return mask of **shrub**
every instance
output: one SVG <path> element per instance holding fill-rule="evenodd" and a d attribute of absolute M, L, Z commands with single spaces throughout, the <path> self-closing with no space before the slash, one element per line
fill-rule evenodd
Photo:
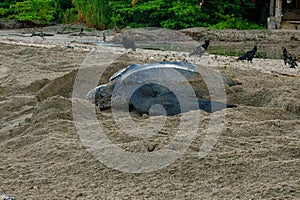
<path fill-rule="evenodd" d="M 56 6 L 55 1 L 49 0 L 26 0 L 22 2 L 17 2 L 14 4 L 10 4 L 10 8 L 13 12 L 14 13 L 7 18 L 12 18 L 21 21 L 38 21 L 42 24 L 45 24 L 53 20 L 54 20 L 57 9 L 57 4 Z"/>
<path fill-rule="evenodd" d="M 234 15 L 228 15 L 224 17 L 225 19 L 225 20 L 218 23 L 214 25 L 210 26 L 211 28 L 223 30 L 224 29 L 232 29 L 243 30 L 260 29 L 264 29 L 266 28 L 262 27 L 255 23 L 250 22 L 246 20 L 242 19 L 242 17 L 238 17 L 237 19 Z"/>
<path fill-rule="evenodd" d="M 105 29 L 106 25 L 108 24 L 109 16 L 109 4 L 108 0 L 74 0 L 72 1 L 76 8 L 78 13 L 78 20 L 79 22 L 83 22 L 98 29 Z"/>
<path fill-rule="evenodd" d="M 69 8 L 71 9 L 67 9 L 64 13 L 63 20 L 64 23 L 71 23 L 77 20 L 77 18 L 78 14 L 76 9 L 74 8 Z"/>
<path fill-rule="evenodd" d="M 186 28 L 194 26 L 198 19 L 199 19 L 200 7 L 195 4 L 193 4 L 186 2 L 176 1 L 172 3 L 172 7 L 168 9 L 169 14 L 170 18 L 161 22 L 161 26 L 165 28 L 177 29 Z"/>

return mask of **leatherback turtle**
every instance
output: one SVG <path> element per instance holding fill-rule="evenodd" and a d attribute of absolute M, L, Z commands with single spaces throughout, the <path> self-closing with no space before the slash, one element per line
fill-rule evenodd
<path fill-rule="evenodd" d="M 137 64 L 133 64 L 117 72 L 112 76 L 110 78 L 108 83 L 97 87 L 88 92 L 87 96 L 90 102 L 95 103 L 95 105 L 101 109 L 114 108 L 135 111 L 140 114 L 169 115 L 175 115 L 192 110 L 202 109 L 207 112 L 212 112 L 227 108 L 237 107 L 235 105 L 231 105 L 218 101 L 212 101 L 202 98 L 204 92 L 198 90 L 205 90 L 203 84 L 197 85 L 192 83 L 199 82 L 199 74 L 197 70 L 197 67 L 190 63 L 184 62 L 157 62 L 159 63 Z M 235 85 L 234 81 L 224 76 L 221 76 L 221 81 L 230 86 Z"/>

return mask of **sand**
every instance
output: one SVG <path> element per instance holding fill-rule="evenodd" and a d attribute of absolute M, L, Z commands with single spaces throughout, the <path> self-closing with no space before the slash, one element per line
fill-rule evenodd
<path fill-rule="evenodd" d="M 300 199 L 300 71 L 283 65 L 283 60 L 260 59 L 254 58 L 253 63 L 237 62 L 234 57 L 216 56 L 207 53 L 201 62 L 205 66 L 228 76 L 243 84 L 232 87 L 226 87 L 227 102 L 239 107 L 226 110 L 223 127 L 213 149 L 203 157 L 199 155 L 212 115 L 200 110 L 170 117 L 160 116 L 154 117 L 131 115 L 131 117 L 138 125 L 147 126 L 153 120 L 166 122 L 158 132 L 155 126 L 149 126 L 148 130 L 158 133 L 148 138 L 139 138 L 129 135 L 117 126 L 111 110 L 101 111 L 94 109 L 106 135 L 114 144 L 128 152 L 150 155 L 163 149 L 178 133 L 180 120 L 192 120 L 197 115 L 201 115 L 195 137 L 185 152 L 167 166 L 152 172 L 133 173 L 121 171 L 107 166 L 93 155 L 84 144 L 75 126 L 72 105 L 75 101 L 85 102 L 72 97 L 72 90 L 79 68 L 91 51 L 94 51 L 93 55 L 112 55 L 104 61 L 99 61 L 98 65 L 108 67 L 99 83 L 105 83 L 110 75 L 132 63 L 144 63 L 165 60 L 176 61 L 186 60 L 196 63 L 200 62 L 200 58 L 186 58 L 187 52 L 158 51 L 137 49 L 136 53 L 126 53 L 123 48 L 113 47 L 101 47 L 79 44 L 74 48 L 67 48 L 65 44 L 46 42 L 39 39 L 24 42 L 17 39 L 5 39 L 1 41 L 0 50 L 0 193 L 13 195 L 17 199 L 237 199 Z M 183 133 L 187 137 L 196 130 L 187 126 Z M 218 119 L 224 112 L 216 113 Z M 84 124 L 88 117 L 79 126 L 86 127 Z M 92 129 L 87 128 L 92 133 L 96 131 Z M 286 76 L 280 74 L 288 74 L 293 76 Z M 135 129 L 129 125 L 128 129 Z"/>

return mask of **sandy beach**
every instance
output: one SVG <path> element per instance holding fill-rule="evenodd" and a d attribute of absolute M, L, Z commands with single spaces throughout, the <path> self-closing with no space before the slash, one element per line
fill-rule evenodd
<path fill-rule="evenodd" d="M 44 40 L 39 37 L 21 38 L 7 34 L 12 32 L 0 32 L 0 36 L 0 53 L 0 193 L 13 196 L 18 199 L 300 199 L 300 68 L 290 68 L 284 64 L 282 59 L 268 59 L 254 58 L 253 63 L 241 61 L 237 62 L 236 57 L 218 56 L 206 52 L 202 58 L 188 57 L 188 51 L 165 51 L 138 48 L 136 52 L 128 52 L 122 47 L 103 46 L 71 41 L 78 40 L 102 40 L 101 35 L 85 37 L 62 35 Z M 176 135 L 179 129 L 179 123 L 184 119 L 191 119 L 197 115 L 201 115 L 195 137 L 184 154 L 167 166 L 152 172 L 142 173 L 132 173 L 120 171 L 106 165 L 94 156 L 83 143 L 74 122 L 73 102 L 77 101 L 72 95 L 73 87 L 79 70 L 91 55 L 100 57 L 90 63 L 107 69 L 99 79 L 99 83 L 106 83 L 113 73 L 134 63 L 147 63 L 161 61 L 187 61 L 205 66 L 231 78 L 242 84 L 225 88 L 227 103 L 236 104 L 237 108 L 225 109 L 224 123 L 213 149 L 203 157 L 198 156 L 205 138 L 213 114 L 198 110 L 175 116 L 161 116 L 151 117 L 132 114 L 131 118 L 141 127 L 146 126 L 156 134 L 148 138 L 139 138 L 129 135 L 116 124 L 113 113 L 109 110 L 101 111 L 93 108 L 107 137 L 111 142 L 127 152 L 149 154 L 163 149 Z M 166 122 L 158 132 L 155 127 L 148 126 L 152 119 Z M 196 129 L 188 128 L 183 133 L 187 135 Z M 129 125 L 128 129 L 135 129 Z M 218 42 L 213 40 L 212 45 Z"/>

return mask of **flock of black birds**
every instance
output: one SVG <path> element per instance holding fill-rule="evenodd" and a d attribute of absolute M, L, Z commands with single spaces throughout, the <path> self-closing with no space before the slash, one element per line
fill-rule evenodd
<path fill-rule="evenodd" d="M 285 47 L 282 47 L 283 51 L 283 56 L 284 64 L 287 65 L 287 64 L 291 67 L 289 68 L 294 68 L 298 66 L 296 56 L 293 55 L 289 53 Z M 252 61 L 257 51 L 257 44 L 256 42 L 252 50 L 248 51 L 244 54 L 238 57 L 237 60 L 238 61 L 243 60 L 247 60 L 247 61 L 252 63 Z M 205 40 L 205 43 L 195 48 L 189 55 L 189 56 L 196 55 L 200 57 L 202 56 L 207 49 L 209 44 L 209 40 Z"/>
<path fill-rule="evenodd" d="M 283 52 L 283 56 L 284 64 L 287 65 L 287 63 L 290 67 L 291 68 L 295 68 L 298 66 L 296 56 L 293 55 L 289 53 L 285 47 L 282 47 Z M 257 50 L 257 45 L 258 43 L 256 42 L 253 48 L 237 58 L 237 61 L 246 60 L 251 63 L 256 54 Z M 205 40 L 205 43 L 197 47 L 191 52 L 190 52 L 189 56 L 196 56 L 201 57 L 205 52 L 208 48 L 210 42 L 207 38 L 207 40 Z M 125 49 L 131 49 L 135 52 L 137 47 L 136 47 L 133 40 L 130 40 L 126 35 L 127 32 L 126 31 L 122 31 L 122 44 Z"/>
<path fill-rule="evenodd" d="M 282 47 L 284 64 L 286 65 L 288 64 L 291 68 L 295 68 L 298 66 L 296 56 L 293 55 L 289 53 L 285 47 Z M 121 40 L 122 44 L 125 49 L 131 49 L 136 52 L 136 46 L 133 40 L 131 40 L 125 35 L 129 33 L 126 29 L 125 31 L 121 31 Z M 197 47 L 191 52 L 190 52 L 189 56 L 196 56 L 201 57 L 205 52 L 208 48 L 210 41 L 207 39 L 204 44 L 201 45 Z M 253 58 L 254 58 L 257 51 L 257 43 L 256 42 L 252 50 L 248 51 L 244 54 L 238 57 L 237 61 L 243 60 L 247 60 L 247 61 L 252 63 Z M 43 40 L 45 40 L 45 36 L 53 36 L 53 34 L 49 34 L 42 32 L 33 32 L 29 37 L 37 36 L 42 37 Z M 83 33 L 84 29 L 82 28 L 81 27 L 79 35 L 81 36 Z M 103 34 L 103 41 L 106 41 L 106 37 L 104 33 Z"/>
<path fill-rule="evenodd" d="M 296 56 L 293 55 L 289 53 L 285 47 L 282 47 L 283 52 L 283 56 L 284 64 L 287 65 L 287 63 L 290 67 L 291 68 L 296 68 L 298 66 Z M 240 56 L 239 56 L 237 60 L 246 60 L 251 62 L 252 64 L 252 61 L 257 51 L 257 43 L 256 43 L 253 49 Z"/>

